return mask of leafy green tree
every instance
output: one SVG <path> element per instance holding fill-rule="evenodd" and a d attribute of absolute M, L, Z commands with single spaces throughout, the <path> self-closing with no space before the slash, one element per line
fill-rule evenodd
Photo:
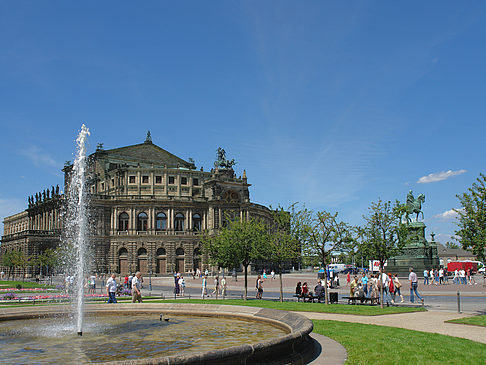
<path fill-rule="evenodd" d="M 265 252 L 264 248 L 265 240 L 267 236 L 267 227 L 259 220 L 254 219 L 246 220 L 237 219 L 232 220 L 228 220 L 228 225 L 220 229 L 218 235 L 208 235 L 207 232 L 203 234 L 201 241 L 206 252 L 208 253 L 211 263 L 221 267 L 232 268 L 242 265 L 244 270 L 245 284 L 245 292 L 244 299 L 247 300 L 248 278 L 248 267 L 252 261 L 262 258 Z"/>
<path fill-rule="evenodd" d="M 485 259 L 486 231 L 486 176 L 480 172 L 480 175 L 468 190 L 469 191 L 457 196 L 463 208 L 456 210 L 458 214 L 457 224 L 460 229 L 456 232 L 463 249 L 469 250 L 481 261 Z"/>
<path fill-rule="evenodd" d="M 10 277 L 14 272 L 14 271 L 16 264 L 16 251 L 5 251 L 3 255 L 2 256 L 2 263 L 7 269 L 7 278 L 11 278 Z"/>
<path fill-rule="evenodd" d="M 285 262 L 298 258 L 300 255 L 300 246 L 298 238 L 294 235 L 292 235 L 291 226 L 292 215 L 280 207 L 277 210 L 273 211 L 273 222 L 270 226 L 268 235 L 265 241 L 265 245 L 264 249 L 266 252 L 265 257 L 270 261 L 277 264 L 279 273 L 280 289 L 280 301 L 283 302 L 283 285 L 282 274 Z"/>
<path fill-rule="evenodd" d="M 381 283 L 384 264 L 389 258 L 400 253 L 405 243 L 406 231 L 406 225 L 401 222 L 401 218 L 403 213 L 403 206 L 397 201 L 393 207 L 391 201 L 383 202 L 380 198 L 377 203 L 373 202 L 369 208 L 369 215 L 364 217 L 366 224 L 364 233 L 366 237 L 362 243 L 360 249 L 369 256 L 380 262 L 380 276 L 381 306 L 383 308 L 383 286 Z"/>
<path fill-rule="evenodd" d="M 325 211 L 314 213 L 312 211 L 304 210 L 299 214 L 299 225 L 305 235 L 305 243 L 302 248 L 306 257 L 314 257 L 317 261 L 324 269 L 325 304 L 328 304 L 328 289 L 327 284 L 328 280 L 326 267 L 333 252 L 345 249 L 352 241 L 350 236 L 349 227 L 347 223 L 337 220 L 338 213 L 332 213 Z"/>
<path fill-rule="evenodd" d="M 446 242 L 445 246 L 450 249 L 458 249 L 460 248 L 459 244 L 456 244 L 458 243 L 447 241 L 449 242 Z"/>
<path fill-rule="evenodd" d="M 25 255 L 22 251 L 18 251 L 16 255 L 15 260 L 16 267 L 20 269 L 22 272 L 22 281 L 25 281 L 25 275 L 27 267 L 30 265 L 30 260 L 31 258 Z"/>

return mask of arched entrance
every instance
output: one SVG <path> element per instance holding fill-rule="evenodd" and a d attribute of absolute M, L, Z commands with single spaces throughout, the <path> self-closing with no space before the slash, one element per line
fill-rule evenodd
<path fill-rule="evenodd" d="M 184 249 L 180 247 L 176 249 L 176 266 L 175 268 L 176 272 L 184 273 Z"/>
<path fill-rule="evenodd" d="M 129 273 L 128 266 L 128 252 L 126 248 L 121 248 L 118 253 L 118 263 L 119 273 L 123 275 Z"/>
<path fill-rule="evenodd" d="M 138 259 L 137 266 L 137 271 L 139 271 L 143 274 L 147 274 L 148 272 L 148 260 L 147 250 L 144 248 L 140 248 L 137 253 L 137 261 Z"/>
<path fill-rule="evenodd" d="M 159 274 L 166 274 L 167 272 L 167 261 L 166 252 L 165 248 L 160 247 L 162 248 L 158 248 L 156 253 L 157 255 L 157 260 L 156 273 Z"/>
<path fill-rule="evenodd" d="M 193 268 L 196 272 L 197 268 L 201 270 L 201 252 L 200 248 L 196 248 L 194 249 L 193 262 Z"/>

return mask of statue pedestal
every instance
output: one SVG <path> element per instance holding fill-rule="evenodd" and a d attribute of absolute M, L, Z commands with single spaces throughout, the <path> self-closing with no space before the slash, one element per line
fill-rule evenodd
<path fill-rule="evenodd" d="M 439 268 L 439 261 L 436 241 L 428 242 L 425 237 L 425 231 L 426 225 L 422 222 L 413 222 L 408 224 L 407 242 L 400 254 L 389 259 L 388 259 L 385 271 L 395 274 L 404 275 L 409 273 L 409 268 L 413 267 L 415 272 L 419 275 L 422 275 L 424 269 Z"/>

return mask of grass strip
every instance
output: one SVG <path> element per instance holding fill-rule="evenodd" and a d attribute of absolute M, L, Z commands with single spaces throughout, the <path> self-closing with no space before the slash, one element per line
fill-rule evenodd
<path fill-rule="evenodd" d="M 1 281 L 0 282 L 0 288 L 15 288 L 18 286 L 16 285 L 21 285 L 22 288 L 41 288 L 46 289 L 51 288 L 55 288 L 55 286 L 53 285 L 41 284 L 36 282 L 32 282 L 26 281 L 25 282 L 21 281 L 13 281 L 3 280 Z"/>
<path fill-rule="evenodd" d="M 486 327 L 486 315 L 474 315 L 476 316 L 466 317 L 447 321 L 445 322 L 451 323 L 455 323 L 462 324 L 479 326 Z"/>
<path fill-rule="evenodd" d="M 284 302 L 265 300 L 249 300 L 245 301 L 240 299 L 224 299 L 219 300 L 213 299 L 170 299 L 166 300 L 155 300 L 150 303 L 156 302 L 165 303 L 193 303 L 206 304 L 233 305 L 248 306 L 275 309 L 291 311 L 316 312 L 327 313 L 350 314 L 368 316 L 425 311 L 423 307 L 390 307 L 380 308 L 379 306 L 359 305 L 334 304 L 326 305 L 322 303 L 294 302 Z"/>
<path fill-rule="evenodd" d="M 313 320 L 315 332 L 331 338 L 342 344 L 348 352 L 348 359 L 345 365 L 372 364 L 425 364 L 429 365 L 438 364 L 481 364 L 486 357 L 486 345 L 478 342 L 460 338 L 438 334 L 415 331 L 406 329 L 383 326 L 324 320 Z"/>

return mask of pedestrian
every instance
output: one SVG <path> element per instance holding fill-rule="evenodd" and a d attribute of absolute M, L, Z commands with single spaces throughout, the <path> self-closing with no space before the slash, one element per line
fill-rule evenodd
<path fill-rule="evenodd" d="M 453 284 L 457 284 L 455 285 L 459 284 L 459 273 L 458 269 L 455 269 L 454 274 L 453 280 Z"/>
<path fill-rule="evenodd" d="M 204 298 L 207 294 L 207 276 L 205 275 L 203 276 L 202 285 L 202 291 L 201 296 L 204 300 Z"/>
<path fill-rule="evenodd" d="M 128 275 L 125 275 L 124 282 L 124 286 L 126 289 L 130 289 L 128 285 Z"/>
<path fill-rule="evenodd" d="M 128 286 L 130 290 L 132 287 L 133 276 L 130 272 L 130 275 L 128 277 Z"/>
<path fill-rule="evenodd" d="M 174 294 L 179 295 L 179 282 L 180 274 L 174 271 Z"/>
<path fill-rule="evenodd" d="M 181 275 L 178 281 L 179 290 L 179 294 L 180 296 L 184 296 L 185 290 L 185 281 L 182 275 Z"/>
<path fill-rule="evenodd" d="M 90 285 L 91 293 L 94 294 L 95 294 L 96 288 L 96 277 L 93 273 L 90 278 Z"/>
<path fill-rule="evenodd" d="M 212 293 L 211 292 L 211 297 L 214 294 L 218 295 L 219 289 L 219 275 L 217 275 L 214 280 L 214 289 Z"/>
<path fill-rule="evenodd" d="M 132 303 L 138 302 L 137 301 L 142 304 L 141 287 L 141 274 L 138 270 L 135 275 L 132 279 Z"/>
<path fill-rule="evenodd" d="M 444 283 L 444 269 L 441 267 L 439 270 L 439 285 L 443 285 Z"/>
<path fill-rule="evenodd" d="M 401 299 L 401 303 L 405 302 L 404 301 L 403 295 L 401 293 L 401 289 L 400 289 L 402 285 L 400 282 L 398 277 L 397 274 L 395 274 L 393 279 L 393 283 L 395 288 L 395 296 L 398 295 Z"/>
<path fill-rule="evenodd" d="M 349 270 L 347 274 L 346 286 L 349 286 L 350 284 L 351 279 L 350 278 L 351 276 Z"/>
<path fill-rule="evenodd" d="M 391 301 L 390 290 L 390 279 L 388 275 L 384 272 L 381 275 L 380 281 L 380 285 L 384 286 L 383 287 L 383 301 L 385 304 L 385 301 L 388 307 Z"/>
<path fill-rule="evenodd" d="M 256 299 L 262 299 L 263 291 L 263 281 L 261 277 L 261 275 L 258 275 L 256 282 L 256 288 L 257 290 Z"/>
<path fill-rule="evenodd" d="M 422 304 L 424 302 L 424 298 L 419 294 L 417 290 L 418 288 L 418 279 L 416 274 L 413 270 L 413 268 L 409 268 L 410 275 L 409 273 L 410 289 L 410 299 L 411 303 L 414 303 L 414 292 L 418 298 L 422 301 Z"/>
<path fill-rule="evenodd" d="M 429 274 L 429 281 L 430 279 L 429 285 L 433 285 L 434 281 L 434 271 L 431 267 Z"/>
<path fill-rule="evenodd" d="M 117 303 L 116 296 L 117 287 L 116 278 L 116 274 L 113 273 L 109 279 L 107 281 L 106 286 L 106 290 L 109 297 L 108 302 L 109 303 Z"/>
<path fill-rule="evenodd" d="M 263 271 L 263 279 L 267 279 L 267 276 L 265 268 Z"/>
<path fill-rule="evenodd" d="M 390 272 L 388 275 L 389 282 L 389 286 L 388 286 L 391 299 L 391 304 L 394 304 L 395 300 L 395 288 L 392 275 Z"/>
<path fill-rule="evenodd" d="M 428 271 L 427 269 L 424 269 L 423 276 L 424 274 L 424 285 L 428 285 L 429 284 Z"/>
<path fill-rule="evenodd" d="M 364 272 L 362 273 L 361 282 L 362 284 L 365 297 L 368 297 L 368 278 Z"/>
<path fill-rule="evenodd" d="M 275 280 L 276 279 L 275 275 L 275 271 L 273 270 L 272 269 L 271 274 L 272 280 Z"/>
<path fill-rule="evenodd" d="M 223 276 L 221 280 L 220 287 L 221 285 L 221 295 L 224 297 L 222 298 L 226 297 L 226 287 L 227 285 L 225 277 Z"/>

